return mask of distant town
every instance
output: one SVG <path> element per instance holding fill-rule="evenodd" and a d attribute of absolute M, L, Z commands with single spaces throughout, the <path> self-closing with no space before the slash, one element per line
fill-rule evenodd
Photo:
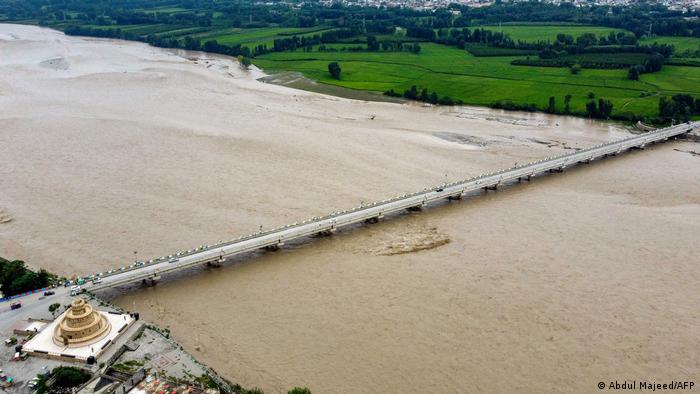
<path fill-rule="evenodd" d="M 339 0 L 323 0 L 319 2 L 327 7 L 337 2 L 347 6 L 378 7 L 404 7 L 419 10 L 436 10 L 442 8 L 447 8 L 454 5 L 473 7 L 483 7 L 492 5 L 501 1 L 495 0 Z M 641 3 L 635 0 L 575 0 L 571 1 L 553 0 L 544 0 L 543 3 L 560 4 L 569 3 L 577 7 L 581 7 L 594 5 L 601 6 L 629 6 Z M 663 5 L 674 11 L 680 11 L 685 13 L 699 11 L 700 9 L 700 0 L 664 0 L 653 3 Z M 458 10 L 453 11 L 458 14 Z M 516 0 L 513 3 L 520 1 Z"/>

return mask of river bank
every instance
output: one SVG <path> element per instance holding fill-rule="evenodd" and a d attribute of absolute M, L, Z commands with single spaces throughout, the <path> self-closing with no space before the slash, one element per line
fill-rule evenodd
<path fill-rule="evenodd" d="M 231 380 L 277 393 L 301 384 L 316 392 L 422 392 L 587 391 L 607 379 L 679 379 L 698 375 L 700 363 L 692 352 L 700 343 L 692 277 L 700 276 L 695 236 L 700 230 L 700 178 L 696 143 L 681 142 L 658 146 L 493 193 L 271 253 L 260 253 L 220 269 L 200 269 L 180 280 L 115 296 L 113 302 L 167 328 L 184 348 Z M 167 51 L 132 42 L 71 37 L 36 27 L 0 25 L 0 44 L 7 55 L 0 59 L 0 117 L 6 126 L 0 133 L 0 210 L 11 220 L 0 224 L 0 247 L 4 254 L 34 262 L 62 274 L 95 272 L 252 232 L 403 193 L 618 138 L 629 134 L 618 126 L 584 119 L 463 107 L 429 107 L 357 101 L 295 90 L 256 81 L 265 75 L 254 69 L 246 72 L 229 59 L 200 53 Z"/>

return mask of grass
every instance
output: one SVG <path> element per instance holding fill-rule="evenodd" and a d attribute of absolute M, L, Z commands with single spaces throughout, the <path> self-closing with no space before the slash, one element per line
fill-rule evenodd
<path fill-rule="evenodd" d="M 658 36 L 660 37 L 647 38 L 640 40 L 641 43 L 646 44 L 651 44 L 655 42 L 662 44 L 669 44 L 674 45 L 675 49 L 675 53 L 679 54 L 687 50 L 692 51 L 696 51 L 700 49 L 700 37 L 680 37 Z"/>
<path fill-rule="evenodd" d="M 235 28 L 223 29 L 196 35 L 194 36 L 204 42 L 211 40 L 215 40 L 220 44 L 232 46 L 239 44 L 250 47 L 254 47 L 265 43 L 268 47 L 272 47 L 274 39 L 289 38 L 295 35 L 299 37 L 310 35 L 319 34 L 324 31 L 329 29 L 325 27 L 303 28 L 277 27 L 266 27 L 268 28 L 244 29 L 239 29 Z"/>
<path fill-rule="evenodd" d="M 615 114 L 636 114 L 644 116 L 657 116 L 658 95 L 685 92 L 700 96 L 700 69 L 692 67 L 668 66 L 658 73 L 642 75 L 640 82 L 627 79 L 627 70 L 583 70 L 579 75 L 572 75 L 566 68 L 536 67 L 517 67 L 510 64 L 513 59 L 522 58 L 514 56 L 492 57 L 476 57 L 463 50 L 431 43 L 424 43 L 420 55 L 404 52 L 281 52 L 268 54 L 255 59 L 255 63 L 269 72 L 284 71 L 298 71 L 311 78 L 321 82 L 349 88 L 383 92 L 390 89 L 401 92 L 413 85 L 475 105 L 490 105 L 499 100 L 511 100 L 517 103 L 534 103 L 540 108 L 545 108 L 549 97 L 554 95 L 560 109 L 563 104 L 563 97 L 570 93 L 573 97 L 571 103 L 572 111 L 584 112 L 588 91 L 613 101 Z M 342 69 L 340 80 L 331 79 L 326 67 L 330 61 L 338 61 Z"/>
<path fill-rule="evenodd" d="M 542 24 L 530 24 L 512 25 L 495 26 L 483 26 L 484 29 L 495 31 L 502 31 L 508 34 L 515 40 L 520 40 L 528 42 L 547 41 L 555 41 L 557 34 L 562 33 L 570 35 L 575 38 L 585 33 L 593 33 L 597 36 L 606 36 L 611 32 L 618 32 L 626 30 L 597 26 L 578 25 L 564 24 L 560 25 Z"/>

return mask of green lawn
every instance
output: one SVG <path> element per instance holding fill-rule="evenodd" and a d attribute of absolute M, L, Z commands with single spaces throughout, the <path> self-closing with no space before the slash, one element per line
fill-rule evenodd
<path fill-rule="evenodd" d="M 555 41 L 557 34 L 562 33 L 577 37 L 585 33 L 593 33 L 597 36 L 607 36 L 611 31 L 615 32 L 626 31 L 624 30 L 598 26 L 576 25 L 566 24 L 560 25 L 542 24 L 533 24 L 509 25 L 495 26 L 484 26 L 483 28 L 494 31 L 502 31 L 508 34 L 515 40 L 520 40 L 529 42 L 544 41 Z"/>
<path fill-rule="evenodd" d="M 268 72 L 285 71 L 298 71 L 315 80 L 344 87 L 382 92 L 391 89 L 401 92 L 413 85 L 475 105 L 489 105 L 500 100 L 511 100 L 518 103 L 533 103 L 544 109 L 550 96 L 555 96 L 561 108 L 564 96 L 570 93 L 573 97 L 571 104 L 574 111 L 584 111 L 588 92 L 592 92 L 598 97 L 604 97 L 614 102 L 614 113 L 633 113 L 653 116 L 657 115 L 658 95 L 685 92 L 700 96 L 700 68 L 668 66 L 661 72 L 643 75 L 640 81 L 627 80 L 627 70 L 583 70 L 579 75 L 572 75 L 567 68 L 511 66 L 510 61 L 519 57 L 474 57 L 467 52 L 456 48 L 434 44 L 424 43 L 420 55 L 404 52 L 277 52 L 258 57 L 253 61 Z M 341 80 L 333 80 L 326 70 L 329 61 L 338 61 L 342 69 Z"/>

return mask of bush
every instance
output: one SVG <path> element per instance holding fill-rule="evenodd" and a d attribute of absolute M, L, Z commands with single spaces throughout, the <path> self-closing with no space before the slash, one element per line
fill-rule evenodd
<path fill-rule="evenodd" d="M 302 388 L 298 387 L 294 387 L 293 389 L 288 391 L 288 394 L 311 394 L 311 390 L 305 387 Z"/>
<path fill-rule="evenodd" d="M 339 79 L 340 77 L 341 69 L 338 63 L 336 62 L 332 62 L 328 64 L 328 70 L 331 75 L 334 79 Z"/>

